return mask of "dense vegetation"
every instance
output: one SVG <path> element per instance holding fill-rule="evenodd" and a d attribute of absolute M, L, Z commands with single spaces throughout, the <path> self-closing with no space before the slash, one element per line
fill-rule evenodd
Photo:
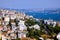
<path fill-rule="evenodd" d="M 32 19 L 33 20 L 27 19 L 29 20 L 26 20 L 25 24 L 27 27 L 27 32 L 28 30 L 27 37 L 36 38 L 38 40 L 39 38 L 42 34 L 46 34 L 52 37 L 53 39 L 53 35 L 57 34 L 56 35 L 60 32 L 60 27 L 58 27 L 57 23 L 55 27 L 54 27 L 50 25 L 46 24 L 45 25 L 43 20 L 40 20 L 40 22 L 37 22 Z M 33 24 L 38 24 L 40 26 L 40 30 L 34 30 L 34 28 L 28 28 L 32 25 L 35 25 Z"/>

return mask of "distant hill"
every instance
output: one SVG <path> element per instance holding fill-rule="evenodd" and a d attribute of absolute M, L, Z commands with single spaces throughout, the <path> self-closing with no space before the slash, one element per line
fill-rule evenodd
<path fill-rule="evenodd" d="M 60 8 L 57 8 L 57 9 L 10 9 L 10 8 L 2 8 L 2 9 L 5 9 L 5 10 L 14 10 L 19 12 L 37 12 L 37 13 L 60 13 Z M 0 8 L 1 9 L 1 8 Z"/>

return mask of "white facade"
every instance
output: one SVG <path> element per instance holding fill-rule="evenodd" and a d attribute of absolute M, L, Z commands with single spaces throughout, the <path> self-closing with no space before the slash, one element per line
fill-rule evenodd
<path fill-rule="evenodd" d="M 12 32 L 10 35 L 11 37 L 11 39 L 16 39 L 17 38 L 16 34 Z"/>
<path fill-rule="evenodd" d="M 11 19 L 15 19 L 16 17 L 17 16 L 13 15 L 12 14 Z"/>
<path fill-rule="evenodd" d="M 22 33 L 19 33 L 18 36 L 18 38 L 26 37 L 26 34 Z"/>
<path fill-rule="evenodd" d="M 21 19 L 18 25 L 20 26 L 18 26 L 21 31 L 26 30 L 27 30 L 27 28 L 24 24 L 24 21 L 21 21 Z"/>
<path fill-rule="evenodd" d="M 7 37 L 3 35 L 2 36 L 2 40 L 7 40 Z"/>
<path fill-rule="evenodd" d="M 14 32 L 17 28 L 15 25 L 12 25 L 12 29 Z"/>
<path fill-rule="evenodd" d="M 28 28 L 33 28 L 39 30 L 40 30 L 40 26 L 37 24 L 34 25 Z"/>
<path fill-rule="evenodd" d="M 5 16 L 4 19 L 5 25 L 9 24 L 10 19 L 9 16 Z"/>
<path fill-rule="evenodd" d="M 40 26 L 36 24 L 37 25 L 32 26 L 35 28 L 33 29 L 36 29 L 40 30 Z"/>
<path fill-rule="evenodd" d="M 3 31 L 7 31 L 7 27 L 5 25 L 3 28 Z"/>
<path fill-rule="evenodd" d="M 60 33 L 57 35 L 57 39 L 60 40 Z"/>
<path fill-rule="evenodd" d="M 4 21 L 9 22 L 10 20 L 10 19 L 7 15 L 4 19 Z"/>
<path fill-rule="evenodd" d="M 42 37 L 39 37 L 39 39 L 44 40 Z"/>
<path fill-rule="evenodd" d="M 44 23 L 49 25 L 52 24 L 54 28 L 56 26 L 56 22 L 52 20 L 44 20 Z"/>

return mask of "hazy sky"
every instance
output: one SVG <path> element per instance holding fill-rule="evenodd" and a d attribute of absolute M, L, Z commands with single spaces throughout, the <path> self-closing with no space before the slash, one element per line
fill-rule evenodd
<path fill-rule="evenodd" d="M 0 8 L 9 8 L 22 9 L 31 9 L 44 8 L 60 8 L 60 0 L 0 0 Z"/>

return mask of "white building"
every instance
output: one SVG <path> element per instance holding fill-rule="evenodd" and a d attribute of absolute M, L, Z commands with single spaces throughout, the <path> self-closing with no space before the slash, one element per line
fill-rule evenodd
<path fill-rule="evenodd" d="M 5 26 L 6 25 L 8 25 L 10 20 L 9 16 L 8 15 L 4 17 Z"/>
<path fill-rule="evenodd" d="M 16 25 L 12 25 L 12 29 L 14 32 L 17 28 Z"/>
<path fill-rule="evenodd" d="M 45 40 L 41 37 L 39 37 L 40 40 Z"/>
<path fill-rule="evenodd" d="M 17 12 L 19 13 L 15 14 L 16 18 L 20 19 L 24 19 L 25 15 L 25 14 L 21 12 Z"/>
<path fill-rule="evenodd" d="M 14 20 L 16 17 L 17 16 L 14 15 L 10 16 L 10 19 Z"/>
<path fill-rule="evenodd" d="M 24 23 L 26 21 L 19 20 L 21 21 L 17 24 L 20 26 L 18 26 L 21 31 L 26 30 L 27 30 L 27 28 Z"/>
<path fill-rule="evenodd" d="M 33 26 L 34 28 L 35 29 L 40 30 L 40 26 L 37 24 Z"/>
<path fill-rule="evenodd" d="M 59 40 L 60 40 L 60 33 L 58 33 L 57 38 Z"/>
<path fill-rule="evenodd" d="M 4 21 L 9 22 L 10 20 L 9 16 L 5 16 Z"/>
<path fill-rule="evenodd" d="M 37 24 L 34 25 L 29 28 L 33 28 L 39 30 L 40 30 L 40 26 Z"/>
<path fill-rule="evenodd" d="M 3 35 L 2 36 L 2 40 L 7 40 L 7 37 Z"/>
<path fill-rule="evenodd" d="M 52 20 L 44 20 L 44 23 L 50 25 L 51 23 L 54 28 L 56 26 L 56 22 Z"/>
<path fill-rule="evenodd" d="M 3 28 L 3 31 L 7 31 L 7 27 L 5 25 Z"/>
<path fill-rule="evenodd" d="M 13 32 L 10 33 L 11 39 L 16 39 L 17 37 L 15 33 Z"/>
<path fill-rule="evenodd" d="M 26 33 L 18 33 L 18 38 L 23 38 L 21 37 L 25 38 L 26 37 Z"/>

